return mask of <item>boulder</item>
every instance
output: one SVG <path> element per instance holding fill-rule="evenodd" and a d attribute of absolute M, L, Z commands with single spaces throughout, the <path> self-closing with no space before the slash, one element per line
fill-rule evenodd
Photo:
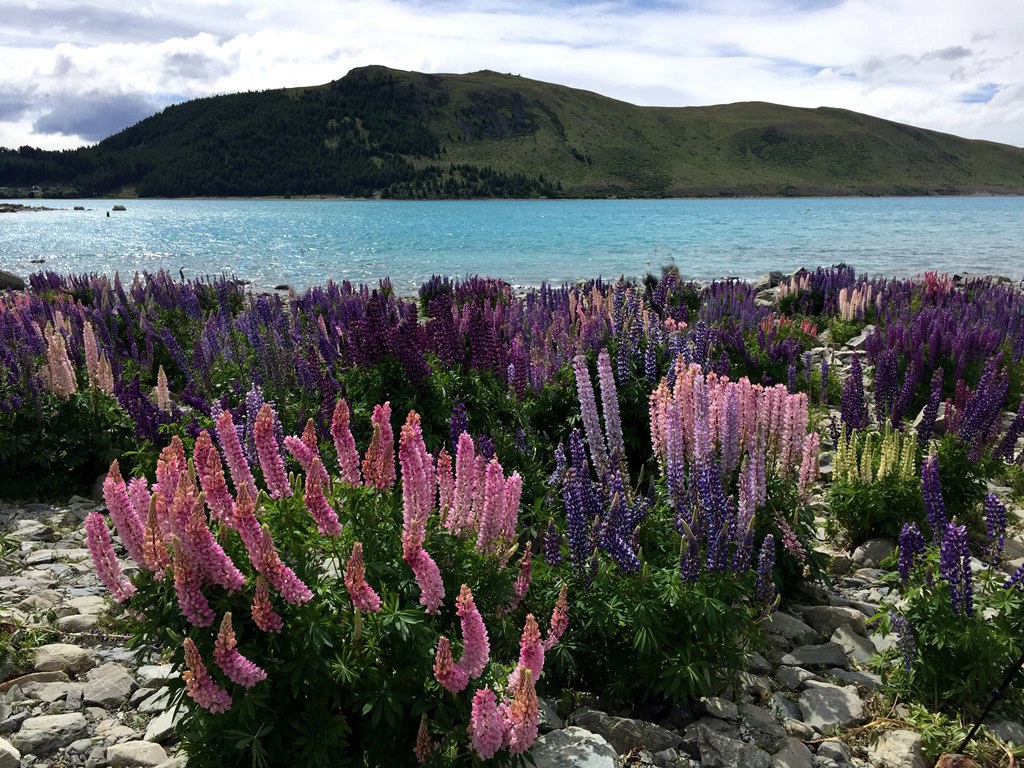
<path fill-rule="evenodd" d="M 111 768 L 154 768 L 167 760 L 168 756 L 163 748 L 158 744 L 148 741 L 129 741 L 107 747 L 106 755 L 107 765 Z"/>
<path fill-rule="evenodd" d="M 0 738 L 0 768 L 20 768 L 21 762 L 21 754 L 13 745 L 4 738 Z"/>
<path fill-rule="evenodd" d="M 863 613 L 855 608 L 836 606 L 811 606 L 803 609 L 802 614 L 803 619 L 823 637 L 831 637 L 834 631 L 845 624 L 849 624 L 857 634 L 867 636 L 865 617 Z"/>
<path fill-rule="evenodd" d="M 859 566 L 870 568 L 878 568 L 883 560 L 894 552 L 896 548 L 896 542 L 888 538 L 878 538 L 865 541 L 854 550 L 852 557 L 853 562 Z"/>
<path fill-rule="evenodd" d="M 27 286 L 22 278 L 10 272 L 4 270 L 0 270 L 0 290 L 24 290 Z"/>
<path fill-rule="evenodd" d="M 1024 745 L 1024 724 L 1016 721 L 1001 721 L 986 725 L 989 731 L 1002 740 L 1008 743 L 1013 744 L 1019 747 Z"/>
<path fill-rule="evenodd" d="M 809 750 L 798 738 L 787 737 L 781 749 L 772 756 L 771 768 L 814 768 L 814 760 Z"/>
<path fill-rule="evenodd" d="M 753 743 L 769 752 L 773 752 L 777 750 L 786 738 L 786 732 L 779 720 L 768 710 L 750 703 L 740 703 L 739 708 L 742 725 L 740 730 L 746 732 Z"/>
<path fill-rule="evenodd" d="M 529 755 L 533 760 L 535 768 L 617 768 L 618 757 L 615 751 L 605 739 L 598 735 L 580 727 L 571 726 L 561 730 L 556 730 L 538 737 L 529 751 Z"/>
<path fill-rule="evenodd" d="M 740 765 L 746 768 L 771 768 L 771 758 L 768 753 L 753 745 L 723 735 L 709 728 L 701 726 L 698 730 L 698 749 L 702 768 L 735 768 Z"/>
<path fill-rule="evenodd" d="M 164 743 L 172 739 L 177 725 L 185 714 L 183 707 L 174 707 L 163 712 L 152 720 L 148 725 L 143 739 L 148 742 Z"/>
<path fill-rule="evenodd" d="M 34 668 L 37 672 L 60 671 L 74 674 L 86 671 L 96 666 L 96 657 L 94 651 L 69 644 L 55 643 L 39 647 L 36 652 Z"/>
<path fill-rule="evenodd" d="M 810 668 L 821 668 L 838 666 L 845 667 L 848 662 L 846 653 L 842 646 L 834 642 L 828 642 L 823 644 L 803 646 L 795 649 L 781 658 L 782 665 Z"/>
<path fill-rule="evenodd" d="M 109 709 L 115 709 L 125 702 L 137 686 L 135 680 L 121 665 L 114 663 L 107 663 L 89 672 L 83 690 L 83 700 L 86 705 L 94 705 Z"/>
<path fill-rule="evenodd" d="M 765 633 L 780 635 L 796 645 L 801 645 L 812 643 L 816 638 L 816 631 L 803 621 L 780 611 L 773 613 L 764 625 Z"/>
<path fill-rule="evenodd" d="M 856 725 L 864 716 L 863 703 L 855 687 L 851 686 L 838 686 L 825 683 L 808 683 L 808 687 L 801 693 L 798 702 L 806 724 L 823 732 L 839 726 L 848 727 Z"/>
<path fill-rule="evenodd" d="M 721 697 L 702 697 L 700 700 L 706 714 L 712 717 L 732 722 L 736 722 L 739 716 L 739 710 L 736 704 L 728 699 Z"/>
<path fill-rule="evenodd" d="M 113 206 L 111 210 L 115 212 L 122 212 L 126 211 L 126 207 L 124 205 L 118 204 Z"/>
<path fill-rule="evenodd" d="M 820 757 L 831 759 L 839 765 L 844 766 L 850 764 L 851 760 L 850 751 L 842 741 L 833 740 L 823 742 L 818 746 L 817 755 Z"/>
<path fill-rule="evenodd" d="M 905 730 L 884 731 L 875 743 L 869 745 L 867 749 L 867 757 L 868 765 L 872 768 L 927 768 L 923 755 L 923 741 L 921 736 L 913 731 Z"/>
<path fill-rule="evenodd" d="M 860 664 L 867 664 L 876 656 L 876 649 L 871 640 L 854 632 L 848 624 L 836 629 L 831 638 L 831 642 L 839 645 L 850 658 Z"/>
<path fill-rule="evenodd" d="M 645 749 L 651 752 L 656 752 L 666 749 L 676 747 L 682 742 L 682 737 L 677 733 L 653 724 L 629 718 L 615 717 L 588 707 L 584 707 L 572 713 L 569 717 L 570 723 L 584 728 L 603 737 L 621 756 L 635 749 Z"/>
<path fill-rule="evenodd" d="M 87 723 L 85 717 L 79 713 L 51 715 L 28 718 L 23 722 L 19 731 L 12 736 L 11 741 L 13 747 L 23 753 L 31 753 L 38 757 L 50 755 L 57 750 L 87 735 Z"/>

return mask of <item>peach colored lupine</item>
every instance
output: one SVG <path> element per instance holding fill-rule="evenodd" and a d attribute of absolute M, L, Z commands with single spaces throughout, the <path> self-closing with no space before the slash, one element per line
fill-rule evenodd
<path fill-rule="evenodd" d="M 347 563 L 344 582 L 354 606 L 358 609 L 365 612 L 379 612 L 381 604 L 380 598 L 370 585 L 365 581 L 365 568 L 363 558 L 362 543 L 357 541 L 353 545 L 352 551 Z"/>
<path fill-rule="evenodd" d="M 454 468 L 451 456 L 443 447 L 437 455 L 436 469 L 438 498 L 438 505 L 439 517 L 441 524 L 448 528 L 447 519 L 453 505 L 455 491 Z"/>
<path fill-rule="evenodd" d="M 427 451 L 423 440 L 419 415 L 414 411 L 410 411 L 400 433 L 399 448 L 399 460 L 402 476 L 403 510 L 403 543 L 406 548 L 412 550 L 422 547 L 427 518 L 435 503 L 436 474 L 431 456 Z"/>
<path fill-rule="evenodd" d="M 227 691 L 215 683 L 208 673 L 197 648 L 191 638 L 186 637 L 184 641 L 184 653 L 187 669 L 181 674 L 186 684 L 186 692 L 198 705 L 215 714 L 228 711 L 232 705 L 232 700 Z"/>
<path fill-rule="evenodd" d="M 532 671 L 521 664 L 518 668 L 518 683 L 512 700 L 505 711 L 505 734 L 504 743 L 510 755 L 521 754 L 531 747 L 538 734 L 539 705 Z"/>
<path fill-rule="evenodd" d="M 268 583 L 263 575 L 257 577 L 256 587 L 251 609 L 251 614 L 254 622 L 261 630 L 271 633 L 279 633 L 283 627 L 283 620 L 273 609 L 270 599 Z"/>
<path fill-rule="evenodd" d="M 169 413 L 171 409 L 171 405 L 168 381 L 165 372 L 161 364 L 158 369 L 156 386 L 154 390 L 154 395 L 157 407 L 162 412 Z"/>
<path fill-rule="evenodd" d="M 504 739 L 504 724 L 500 713 L 495 694 L 490 687 L 485 687 L 476 691 L 472 704 L 472 711 L 469 729 L 470 740 L 472 748 L 479 758 L 483 760 L 488 760 L 494 756 L 502 746 Z"/>
<path fill-rule="evenodd" d="M 231 520 L 234 503 L 226 482 L 220 456 L 207 430 L 202 430 L 196 440 L 193 453 L 194 463 L 201 487 L 214 520 L 221 522 L 227 522 Z"/>
<path fill-rule="evenodd" d="M 359 456 L 350 429 L 350 414 L 347 402 L 343 399 L 339 399 L 334 409 L 331 426 L 331 434 L 338 458 L 343 481 L 351 485 L 360 485 L 362 481 L 359 466 Z"/>
<path fill-rule="evenodd" d="M 449 639 L 443 635 L 439 640 L 433 667 L 434 676 L 440 685 L 452 693 L 458 693 L 465 689 L 468 683 L 468 675 L 463 669 L 455 665 L 453 658 Z"/>
<path fill-rule="evenodd" d="M 53 325 L 47 324 L 44 333 L 47 344 L 47 359 L 42 370 L 44 382 L 48 390 L 60 397 L 66 399 L 77 391 L 77 384 L 74 369 L 69 358 L 64 336 Z"/>
<path fill-rule="evenodd" d="M 255 501 L 247 487 L 244 485 L 239 488 L 232 512 L 231 525 L 238 533 L 248 553 L 251 562 L 256 568 L 260 557 L 259 553 L 262 542 L 262 530 L 259 522 L 255 515 Z"/>
<path fill-rule="evenodd" d="M 325 496 L 324 488 L 329 481 L 328 475 L 321 462 L 319 456 L 313 456 L 305 478 L 304 501 L 307 510 L 316 522 L 320 533 L 329 536 L 337 536 L 341 534 L 342 528 L 335 511 Z"/>
<path fill-rule="evenodd" d="M 519 682 L 519 677 L 522 669 L 529 669 L 535 680 L 539 679 L 543 670 L 545 653 L 539 628 L 532 613 L 527 615 L 520 641 L 520 655 L 518 665 L 510 674 L 508 685 L 510 690 L 515 690 Z"/>
<path fill-rule="evenodd" d="M 91 385 L 96 386 L 99 372 L 99 352 L 93 324 L 89 321 L 85 321 L 82 328 L 83 348 L 85 362 L 88 380 Z"/>
<path fill-rule="evenodd" d="M 237 494 L 242 487 L 246 488 L 253 502 L 258 495 L 255 482 L 245 456 L 230 412 L 225 410 L 221 412 L 217 419 L 216 427 L 219 440 Z"/>
<path fill-rule="evenodd" d="M 117 559 L 107 527 L 101 514 L 93 511 L 86 517 L 85 526 L 87 546 L 90 552 L 97 575 L 118 602 L 123 602 L 137 592 L 135 586 L 124 576 Z"/>
<path fill-rule="evenodd" d="M 214 649 L 214 660 L 227 677 L 233 682 L 246 688 L 250 688 L 266 679 L 268 673 L 253 662 L 242 655 L 237 649 L 237 640 L 233 629 L 231 612 L 226 612 L 219 630 Z"/>
<path fill-rule="evenodd" d="M 180 608 L 183 614 L 195 627 L 209 627 L 215 619 L 214 613 L 201 589 L 203 576 L 199 566 L 193 559 L 191 554 L 182 544 L 180 539 L 175 535 L 172 540 L 174 586 Z"/>
<path fill-rule="evenodd" d="M 103 484 L 104 500 L 116 529 L 130 557 L 140 566 L 147 567 L 143 546 L 144 532 L 143 524 L 137 514 L 119 470 L 118 460 L 114 459 L 111 464 Z"/>
<path fill-rule="evenodd" d="M 171 536 L 175 531 L 173 517 L 174 501 L 178 491 L 178 486 L 181 475 L 187 471 L 184 449 L 179 437 L 175 434 L 169 444 L 162 449 L 158 458 L 156 469 L 157 482 L 154 487 L 156 520 L 162 537 L 169 545 Z"/>
<path fill-rule="evenodd" d="M 419 764 L 424 764 L 429 760 L 435 749 L 436 745 L 432 742 L 427 725 L 426 715 L 424 714 L 421 719 L 414 748 L 414 753 L 418 760 Z"/>
<path fill-rule="evenodd" d="M 159 526 L 156 513 L 156 505 L 157 499 L 155 495 L 151 498 L 144 534 L 143 549 L 147 568 L 153 572 L 155 580 L 162 581 L 166 570 L 172 563 L 170 555 Z"/>
<path fill-rule="evenodd" d="M 104 352 L 100 352 L 98 361 L 96 378 L 94 384 L 100 391 L 109 394 L 113 394 L 114 386 L 113 373 L 109 362 Z"/>
<path fill-rule="evenodd" d="M 395 477 L 394 436 L 391 424 L 391 414 L 390 401 L 375 406 L 371 420 L 373 425 L 373 436 L 363 460 L 363 474 L 366 484 L 380 489 L 390 488 L 394 485 Z"/>
<path fill-rule="evenodd" d="M 185 536 L 185 546 L 202 571 L 204 582 L 216 584 L 229 591 L 238 591 L 244 586 L 245 578 L 215 538 L 210 530 L 205 509 L 204 497 L 200 495 L 193 504 L 190 517 L 186 525 Z"/>
<path fill-rule="evenodd" d="M 567 587 L 564 583 L 559 592 L 550 620 L 548 633 L 543 644 L 544 651 L 549 651 L 558 643 L 568 626 L 569 620 L 567 600 Z"/>
<path fill-rule="evenodd" d="M 264 403 L 259 409 L 253 429 L 253 435 L 259 462 L 270 497 L 276 499 L 291 496 L 291 491 L 283 459 L 278 448 L 274 432 L 274 428 L 276 416 L 270 403 Z"/>
<path fill-rule="evenodd" d="M 308 587 L 303 583 L 290 567 L 282 563 L 271 538 L 268 528 L 264 525 L 262 529 L 262 535 L 259 552 L 258 562 L 255 567 L 281 595 L 289 604 L 298 605 L 306 602 L 312 598 L 312 594 Z"/>
<path fill-rule="evenodd" d="M 463 653 L 458 663 L 459 667 L 465 671 L 470 679 L 475 679 L 482 674 L 489 658 L 490 647 L 486 627 L 476 606 L 471 589 L 464 583 L 456 600 L 457 606 L 456 611 L 460 619 L 463 641 Z"/>
<path fill-rule="evenodd" d="M 444 586 L 437 564 L 425 549 L 420 549 L 413 552 L 408 553 L 403 557 L 409 565 L 413 572 L 421 593 L 419 602 L 424 605 L 428 613 L 433 614 L 437 613 L 444 598 Z"/>

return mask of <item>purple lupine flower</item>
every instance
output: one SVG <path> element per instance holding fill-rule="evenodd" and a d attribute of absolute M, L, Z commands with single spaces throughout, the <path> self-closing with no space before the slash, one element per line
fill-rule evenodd
<path fill-rule="evenodd" d="M 614 377 L 612 373 L 609 354 L 606 349 L 600 352 L 598 356 L 598 375 L 607 446 L 609 452 L 613 460 L 620 462 L 625 461 L 625 453 L 619 411 L 618 396 Z"/>
<path fill-rule="evenodd" d="M 458 402 L 453 405 L 450 418 L 450 442 L 453 458 L 457 458 L 457 454 L 459 437 L 462 433 L 468 431 L 468 418 L 465 403 Z"/>
<path fill-rule="evenodd" d="M 933 541 L 938 543 L 947 525 L 947 517 L 942 493 L 940 476 L 938 470 L 938 458 L 936 454 L 932 454 L 929 458 L 923 461 L 921 470 L 922 488 L 926 517 Z"/>
<path fill-rule="evenodd" d="M 967 616 L 973 616 L 973 591 L 971 579 L 970 556 L 967 539 L 966 525 L 957 525 L 955 521 L 948 523 L 940 548 L 940 576 L 949 584 L 952 607 L 955 614 L 960 614 L 962 610 Z"/>
<path fill-rule="evenodd" d="M 560 486 L 564 479 L 567 466 L 567 461 L 563 444 L 559 443 L 555 450 L 555 460 L 556 464 L 555 469 L 548 480 L 548 485 L 552 487 L 556 487 Z"/>
<path fill-rule="evenodd" d="M 859 354 L 854 354 L 852 359 L 848 376 L 843 384 L 841 408 L 841 418 L 847 434 L 856 429 L 865 429 L 868 425 L 868 414 L 864 394 L 863 374 Z"/>
<path fill-rule="evenodd" d="M 1024 588 L 1024 563 L 1016 569 L 1016 570 L 1004 583 L 1004 589 L 1017 588 Z"/>
<path fill-rule="evenodd" d="M 942 398 L 943 374 L 943 368 L 938 368 L 933 372 L 929 397 L 923 410 L 922 419 L 918 427 L 918 442 L 922 449 L 926 448 L 931 437 Z"/>
<path fill-rule="evenodd" d="M 912 360 L 908 365 L 905 374 L 903 384 L 892 405 L 890 416 L 890 424 L 894 430 L 902 430 L 902 422 L 907 410 L 912 402 L 919 383 L 918 365 Z"/>
<path fill-rule="evenodd" d="M 1005 506 L 992 492 L 986 495 L 984 510 L 988 543 L 987 553 L 990 566 L 997 564 L 1001 556 L 1005 542 L 1005 534 L 1007 522 L 1007 514 Z"/>
<path fill-rule="evenodd" d="M 787 376 L 787 388 L 789 393 L 792 394 L 796 393 L 797 389 L 797 367 L 795 363 L 791 363 L 788 367 Z"/>
<path fill-rule="evenodd" d="M 607 453 L 603 434 L 601 429 L 593 387 L 586 358 L 580 353 L 573 360 L 573 365 L 585 434 L 596 471 L 600 475 L 607 464 Z"/>
<path fill-rule="evenodd" d="M 880 425 L 885 420 L 894 405 L 897 395 L 898 357 L 896 350 L 890 349 L 882 353 L 876 364 L 874 383 L 875 418 Z"/>
<path fill-rule="evenodd" d="M 645 379 L 649 385 L 653 386 L 656 382 L 657 378 L 657 368 L 656 345 L 649 340 L 644 351 L 644 373 Z"/>
<path fill-rule="evenodd" d="M 905 671 L 910 674 L 916 655 L 916 641 L 909 621 L 906 616 L 897 611 L 891 610 L 889 615 L 893 630 L 900 637 L 898 642 L 902 657 Z"/>
<path fill-rule="evenodd" d="M 494 457 L 496 449 L 493 438 L 487 435 L 480 435 L 478 442 L 479 453 L 484 457 L 485 460 L 489 461 Z"/>
<path fill-rule="evenodd" d="M 1014 419 L 1008 428 L 997 452 L 998 457 L 1003 459 L 1008 462 L 1013 462 L 1016 452 L 1016 448 L 1018 440 L 1024 431 L 1024 400 L 1022 400 L 1019 406 Z"/>
<path fill-rule="evenodd" d="M 925 552 L 925 541 L 916 523 L 910 522 L 903 525 L 899 540 L 899 547 L 898 570 L 903 584 L 907 583 L 912 569 L 918 556 Z"/>
<path fill-rule="evenodd" d="M 549 522 L 543 538 L 543 551 L 546 562 L 552 566 L 561 564 L 563 559 L 560 547 L 561 543 L 561 535 L 556 526 L 552 517 Z"/>
<path fill-rule="evenodd" d="M 757 600 L 766 606 L 774 603 L 775 593 L 775 585 L 772 573 L 775 563 L 775 542 L 772 534 L 767 534 L 764 539 L 759 553 L 756 571 L 757 593 Z"/>

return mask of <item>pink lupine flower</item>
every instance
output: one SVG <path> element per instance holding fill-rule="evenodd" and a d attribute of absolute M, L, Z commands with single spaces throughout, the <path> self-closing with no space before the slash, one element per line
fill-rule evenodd
<path fill-rule="evenodd" d="M 540 678 L 543 668 L 545 651 L 543 645 L 539 628 L 531 612 L 527 616 L 521 636 L 519 661 L 516 667 L 509 675 L 508 684 L 509 690 L 514 690 L 518 687 L 520 671 L 528 668 L 533 674 L 535 680 Z"/>
<path fill-rule="evenodd" d="M 504 541 L 511 542 L 515 541 L 519 509 L 523 485 L 521 477 L 517 471 L 513 471 L 512 475 L 505 480 L 504 505 L 502 516 L 502 522 L 499 534 Z"/>
<path fill-rule="evenodd" d="M 157 383 L 154 392 L 156 403 L 159 410 L 166 413 L 171 411 L 170 397 L 167 377 L 162 365 L 158 368 Z"/>
<path fill-rule="evenodd" d="M 482 513 L 476 521 L 477 533 L 476 549 L 480 552 L 486 554 L 493 553 L 503 525 L 505 510 L 505 495 L 506 485 L 501 465 L 496 458 L 492 458 L 487 466 L 484 478 L 484 500 Z"/>
<path fill-rule="evenodd" d="M 621 426 L 617 392 L 609 354 L 607 349 L 602 349 L 598 356 L 598 373 L 605 432 L 609 454 L 622 463 L 625 459 L 625 451 Z"/>
<path fill-rule="evenodd" d="M 264 403 L 258 412 L 253 429 L 253 436 L 260 465 L 269 494 L 274 499 L 291 496 L 291 492 L 283 459 L 280 454 L 274 433 L 275 414 L 270 403 Z"/>
<path fill-rule="evenodd" d="M 213 623 L 215 615 L 201 589 L 203 576 L 199 566 L 194 560 L 192 555 L 182 544 L 178 536 L 173 536 L 172 541 L 174 586 L 180 608 L 183 614 L 195 627 L 206 627 Z"/>
<path fill-rule="evenodd" d="M 202 430 L 196 440 L 193 453 L 194 465 L 196 469 L 201 487 L 214 519 L 221 522 L 230 522 L 234 502 L 227 486 L 220 457 L 207 430 Z"/>
<path fill-rule="evenodd" d="M 230 411 L 222 411 L 217 420 L 217 432 L 220 444 L 237 493 L 244 485 L 253 501 L 257 496 L 256 485 L 243 451 Z"/>
<path fill-rule="evenodd" d="M 348 404 L 344 399 L 339 399 L 334 411 L 331 426 L 331 433 L 342 474 L 342 479 L 351 486 L 360 485 L 362 481 L 359 466 L 359 457 L 350 428 L 350 416 Z"/>
<path fill-rule="evenodd" d="M 127 492 L 136 516 L 143 525 L 148 517 L 150 509 L 151 499 L 151 495 L 148 484 L 145 478 L 136 477 L 129 480 L 127 484 Z"/>
<path fill-rule="evenodd" d="M 232 625 L 232 612 L 226 612 L 219 630 L 214 649 L 214 660 L 227 677 L 233 682 L 246 688 L 250 688 L 267 678 L 267 672 L 242 655 L 237 649 L 237 641 Z"/>
<path fill-rule="evenodd" d="M 775 522 L 781 533 L 783 544 L 787 551 L 800 563 L 804 563 L 806 559 L 806 552 L 801 542 L 787 522 L 781 514 L 777 514 L 775 518 Z"/>
<path fill-rule="evenodd" d="M 277 633 L 282 630 L 283 622 L 280 616 L 274 611 L 270 601 L 268 582 L 263 576 L 257 576 L 256 588 L 251 608 L 251 614 L 254 622 L 261 630 L 271 633 Z"/>
<path fill-rule="evenodd" d="M 356 541 L 353 545 L 353 549 L 347 563 L 344 582 L 354 605 L 357 609 L 366 612 L 379 612 L 381 604 L 380 598 L 365 580 L 365 572 L 361 542 Z"/>
<path fill-rule="evenodd" d="M 411 568 L 421 592 L 420 603 L 425 606 L 428 613 L 436 614 L 444 598 L 444 588 L 439 569 L 436 563 L 424 548 L 408 554 L 405 559 Z"/>
<path fill-rule="evenodd" d="M 267 527 L 263 526 L 257 569 L 281 595 L 289 604 L 298 605 L 306 602 L 312 598 L 312 594 L 308 587 L 301 581 L 291 568 L 281 562 Z"/>
<path fill-rule="evenodd" d="M 393 487 L 395 479 L 394 436 L 391 424 L 391 414 L 390 401 L 375 406 L 372 417 L 373 435 L 363 461 L 363 474 L 366 484 L 381 489 Z"/>
<path fill-rule="evenodd" d="M 819 475 L 820 434 L 814 431 L 806 436 L 803 443 L 802 456 L 797 485 L 799 496 L 806 501 L 808 497 L 811 484 L 816 481 Z"/>
<path fill-rule="evenodd" d="M 426 715 L 424 714 L 421 719 L 414 748 L 414 753 L 419 763 L 422 764 L 426 763 L 435 750 L 436 746 L 430 737 L 427 725 Z"/>
<path fill-rule="evenodd" d="M 470 679 L 475 679 L 482 674 L 489 658 L 490 647 L 487 631 L 482 618 L 475 604 L 472 592 L 468 586 L 463 583 L 457 600 L 457 614 L 460 618 L 463 640 L 463 653 L 458 663 L 459 667 L 465 671 Z"/>
<path fill-rule="evenodd" d="M 455 464 L 455 478 L 454 497 L 451 510 L 446 521 L 449 530 L 458 535 L 468 523 L 471 516 L 471 507 L 476 495 L 477 484 L 482 478 L 477 478 L 477 469 L 475 447 L 472 438 L 466 431 L 459 436 Z"/>
<path fill-rule="evenodd" d="M 487 760 L 493 757 L 502 746 L 504 739 L 504 729 L 495 694 L 489 687 L 484 687 L 476 692 L 473 699 L 469 732 L 472 748 L 480 759 Z"/>
<path fill-rule="evenodd" d="M 97 575 L 118 602 L 123 602 L 136 593 L 136 588 L 123 574 L 114 551 L 110 536 L 102 515 L 96 511 L 87 516 L 85 523 L 87 546 L 90 552 Z"/>
<path fill-rule="evenodd" d="M 102 391 L 101 381 L 100 360 L 100 354 L 95 334 L 95 330 L 91 322 L 84 321 L 82 331 L 84 356 L 89 383 Z"/>
<path fill-rule="evenodd" d="M 186 637 L 184 641 L 184 652 L 187 669 L 182 674 L 186 687 L 187 694 L 200 706 L 214 714 L 228 711 L 232 705 L 232 699 L 226 690 L 221 687 L 209 676 L 198 650 L 191 638 Z"/>
<path fill-rule="evenodd" d="M 437 455 L 436 472 L 438 496 L 438 507 L 440 522 L 447 528 L 447 519 L 454 503 L 455 489 L 454 468 L 451 456 L 443 447 Z"/>
<path fill-rule="evenodd" d="M 172 563 L 168 549 L 160 529 L 156 514 L 156 507 L 157 497 L 153 496 L 151 502 L 144 531 L 143 550 L 147 568 L 153 572 L 155 580 L 162 581 L 166 570 Z"/>
<path fill-rule="evenodd" d="M 453 693 L 459 693 L 467 686 L 469 677 L 465 671 L 454 663 L 451 651 L 450 642 L 447 637 L 443 636 L 439 640 L 433 670 L 435 678 L 442 687 Z"/>
<path fill-rule="evenodd" d="M 156 468 L 157 483 L 154 487 L 156 520 L 162 537 L 169 544 L 171 535 L 175 532 L 173 519 L 173 508 L 180 478 L 187 470 L 183 445 L 175 434 L 170 444 L 161 449 Z"/>
<path fill-rule="evenodd" d="M 513 599 L 508 608 L 501 613 L 505 615 L 516 610 L 528 591 L 532 577 L 532 552 L 528 544 L 520 561 L 519 572 L 513 590 Z"/>
<path fill-rule="evenodd" d="M 190 472 L 183 472 L 178 479 L 178 486 L 174 495 L 169 518 L 171 533 L 180 537 L 184 545 L 188 546 L 190 542 L 186 532 L 192 516 L 193 509 L 199 496 L 199 491 Z"/>
<path fill-rule="evenodd" d="M 262 530 L 259 522 L 255 516 L 255 508 L 254 499 L 244 484 L 238 491 L 236 500 L 233 505 L 231 523 L 240 536 L 254 567 L 260 562 L 260 549 L 262 545 Z"/>
<path fill-rule="evenodd" d="M 304 472 L 308 472 L 311 463 L 315 455 L 316 455 L 301 438 L 293 436 L 286 436 L 284 439 L 284 446 L 300 465 Z"/>
<path fill-rule="evenodd" d="M 539 705 L 532 671 L 527 667 L 521 665 L 517 668 L 518 680 L 513 699 L 505 711 L 505 735 L 504 742 L 510 754 L 521 754 L 531 747 L 538 734 Z"/>
<path fill-rule="evenodd" d="M 229 591 L 238 591 L 244 586 L 245 578 L 214 537 L 208 526 L 203 497 L 199 496 L 193 504 L 191 512 L 185 531 L 184 548 L 189 551 L 189 555 L 202 571 L 205 582 L 216 584 Z"/>
<path fill-rule="evenodd" d="M 337 536 L 341 534 L 342 528 L 335 511 L 325 496 L 324 486 L 330 481 L 318 455 L 313 456 L 305 478 L 304 501 L 307 510 L 316 522 L 320 533 L 329 536 Z"/>
<path fill-rule="evenodd" d="M 567 586 L 563 584 L 558 595 L 550 620 L 548 632 L 543 644 L 544 651 L 549 651 L 558 643 L 568 626 L 569 620 L 567 600 Z"/>
<path fill-rule="evenodd" d="M 47 324 L 44 333 L 47 343 L 47 360 L 42 369 L 42 373 L 47 389 L 62 398 L 68 398 L 77 391 L 77 383 L 73 366 L 70 360 L 63 335 L 53 325 Z"/>
<path fill-rule="evenodd" d="M 114 387 L 113 374 L 110 364 L 104 352 L 100 352 L 98 360 L 96 377 L 94 382 L 94 386 L 106 394 L 113 394 Z"/>
<path fill-rule="evenodd" d="M 115 527 L 130 557 L 139 565 L 145 567 L 146 563 L 143 545 L 144 533 L 143 524 L 137 514 L 119 470 L 118 460 L 114 459 L 111 464 L 103 484 L 104 499 Z"/>
<path fill-rule="evenodd" d="M 422 537 L 425 531 L 427 517 L 435 502 L 434 491 L 436 486 L 435 473 L 432 460 L 425 446 L 420 425 L 420 416 L 414 411 L 410 411 L 400 433 L 399 450 L 399 459 L 402 475 L 403 509 L 403 544 L 409 549 L 419 549 L 422 545 Z"/>
<path fill-rule="evenodd" d="M 666 436 L 665 429 L 668 407 L 671 397 L 668 386 L 667 379 L 663 378 L 649 397 L 649 419 L 651 427 L 651 439 L 654 456 L 661 457 L 666 453 Z"/>

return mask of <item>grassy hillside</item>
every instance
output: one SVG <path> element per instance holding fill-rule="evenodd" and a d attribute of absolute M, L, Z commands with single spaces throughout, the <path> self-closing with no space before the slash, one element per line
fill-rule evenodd
<path fill-rule="evenodd" d="M 65 194 L 136 194 L 143 196 L 333 194 L 359 196 L 436 197 L 832 195 L 1024 193 L 1024 149 L 970 140 L 832 108 L 802 109 L 757 102 L 690 108 L 640 107 L 581 90 L 486 71 L 465 75 L 431 75 L 365 66 L 323 86 L 214 97 L 173 106 L 89 148 L 70 152 L 0 150 L 0 178 L 6 186 L 61 188 Z"/>

